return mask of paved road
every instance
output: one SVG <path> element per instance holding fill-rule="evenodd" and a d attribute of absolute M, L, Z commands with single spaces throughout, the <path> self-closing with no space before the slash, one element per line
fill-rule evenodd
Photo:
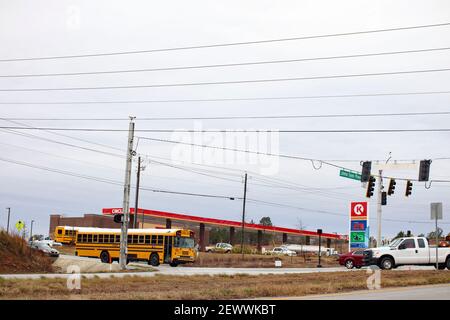
<path fill-rule="evenodd" d="M 130 263 L 129 268 L 135 272 L 108 272 L 82 273 L 83 277 L 88 278 L 98 277 L 102 278 L 131 276 L 151 277 L 156 274 L 171 275 L 181 275 L 185 276 L 194 275 L 220 275 L 224 274 L 229 275 L 242 274 L 255 275 L 278 274 L 299 274 L 325 272 L 349 272 L 358 271 L 358 269 L 349 270 L 342 266 L 337 267 L 315 268 L 212 268 L 190 267 L 178 267 L 174 268 L 167 265 L 162 265 L 158 267 L 151 267 L 144 263 Z M 59 273 L 55 274 L 0 274 L 0 278 L 9 279 L 28 279 L 51 278 L 67 278 L 70 274 Z M 64 255 L 60 255 L 65 259 L 69 259 L 73 260 L 73 264 L 88 263 L 104 265 L 97 259 Z M 434 270 L 434 267 L 409 266 L 407 267 L 401 267 L 395 270 Z M 114 267 L 118 264 L 114 262 Z"/>
<path fill-rule="evenodd" d="M 315 295 L 311 296 L 295 297 L 288 297 L 284 299 L 303 300 L 450 300 L 450 281 L 449 284 L 425 286 L 421 286 L 398 288 L 392 288 L 377 290 L 371 290 L 357 291 L 339 294 Z"/>

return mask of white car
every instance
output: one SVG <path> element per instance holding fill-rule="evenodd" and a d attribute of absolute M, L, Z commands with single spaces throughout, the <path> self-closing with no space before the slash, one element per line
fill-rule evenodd
<path fill-rule="evenodd" d="M 376 265 L 383 269 L 388 270 L 403 265 L 436 265 L 436 247 L 430 247 L 426 238 L 422 237 L 409 237 L 405 238 L 399 238 L 395 240 L 386 247 L 381 247 L 364 250 L 364 263 L 367 265 Z M 450 270 L 450 248 L 443 247 L 439 247 L 437 256 L 438 268 L 442 269 L 446 268 Z"/>
<path fill-rule="evenodd" d="M 51 247 L 46 243 L 40 242 L 35 242 L 31 243 L 31 248 L 38 250 L 49 256 L 54 257 L 58 257 L 59 255 L 59 251 Z"/>
<path fill-rule="evenodd" d="M 284 247 L 276 247 L 269 251 L 269 254 L 276 255 L 292 256 L 296 256 L 297 255 L 295 251 L 290 250 Z"/>

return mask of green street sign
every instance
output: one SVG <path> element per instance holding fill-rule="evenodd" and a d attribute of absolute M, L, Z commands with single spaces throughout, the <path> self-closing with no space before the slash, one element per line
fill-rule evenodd
<path fill-rule="evenodd" d="M 340 176 L 343 177 L 351 179 L 360 181 L 361 179 L 361 174 L 354 172 L 349 171 L 341 169 L 340 172 Z"/>
<path fill-rule="evenodd" d="M 365 241 L 366 234 L 363 230 L 363 232 L 359 232 L 359 231 L 357 232 L 351 232 L 350 238 L 351 240 L 351 242 L 364 243 Z"/>

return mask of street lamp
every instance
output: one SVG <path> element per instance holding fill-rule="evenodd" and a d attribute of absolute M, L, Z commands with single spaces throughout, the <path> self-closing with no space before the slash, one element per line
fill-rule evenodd
<path fill-rule="evenodd" d="M 320 268 L 322 267 L 321 262 L 321 241 L 322 229 L 317 229 L 317 233 L 319 236 L 319 248 L 318 259 L 318 263 L 317 267 Z"/>
<path fill-rule="evenodd" d="M 32 220 L 31 219 L 30 234 L 30 240 L 32 243 L 33 239 L 33 223 L 36 221 Z"/>
<path fill-rule="evenodd" d="M 7 221 L 7 232 L 9 235 L 9 231 L 10 215 L 10 209 L 12 208 L 8 207 L 6 209 L 8 210 Z"/>

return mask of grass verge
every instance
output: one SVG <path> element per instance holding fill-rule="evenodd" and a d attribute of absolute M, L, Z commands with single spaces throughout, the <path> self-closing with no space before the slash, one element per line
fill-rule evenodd
<path fill-rule="evenodd" d="M 346 272 L 302 274 L 252 276 L 247 275 L 219 276 L 173 276 L 157 275 L 153 277 L 143 278 L 130 275 L 124 278 L 114 278 L 104 279 L 98 278 L 81 280 L 81 290 L 75 291 L 69 291 L 66 287 L 67 279 L 10 280 L 0 279 L 0 299 L 148 299 L 237 299 L 263 297 L 298 296 L 318 294 L 336 293 L 367 289 L 366 283 L 368 275 L 364 270 L 355 272 Z M 381 287 L 396 287 L 450 283 L 450 271 L 382 271 Z"/>
<path fill-rule="evenodd" d="M 55 271 L 52 266 L 53 259 L 44 255 L 43 253 L 37 250 L 31 250 L 30 248 L 23 238 L 16 234 L 9 234 L 2 230 L 0 232 L 0 273 L 47 273 Z"/>
<path fill-rule="evenodd" d="M 284 256 L 258 255 L 259 254 L 245 254 L 243 259 L 241 254 L 231 253 L 232 254 L 218 253 L 207 253 L 201 252 L 198 256 L 193 264 L 186 264 L 187 267 L 233 267 L 256 268 L 273 268 L 275 265 L 275 260 L 278 259 L 282 260 L 283 267 L 287 268 L 300 267 L 316 267 L 318 263 L 318 257 L 316 256 L 307 257 L 299 256 L 292 257 Z M 338 266 L 337 257 L 329 257 L 323 256 L 321 259 L 321 264 L 325 267 Z"/>

